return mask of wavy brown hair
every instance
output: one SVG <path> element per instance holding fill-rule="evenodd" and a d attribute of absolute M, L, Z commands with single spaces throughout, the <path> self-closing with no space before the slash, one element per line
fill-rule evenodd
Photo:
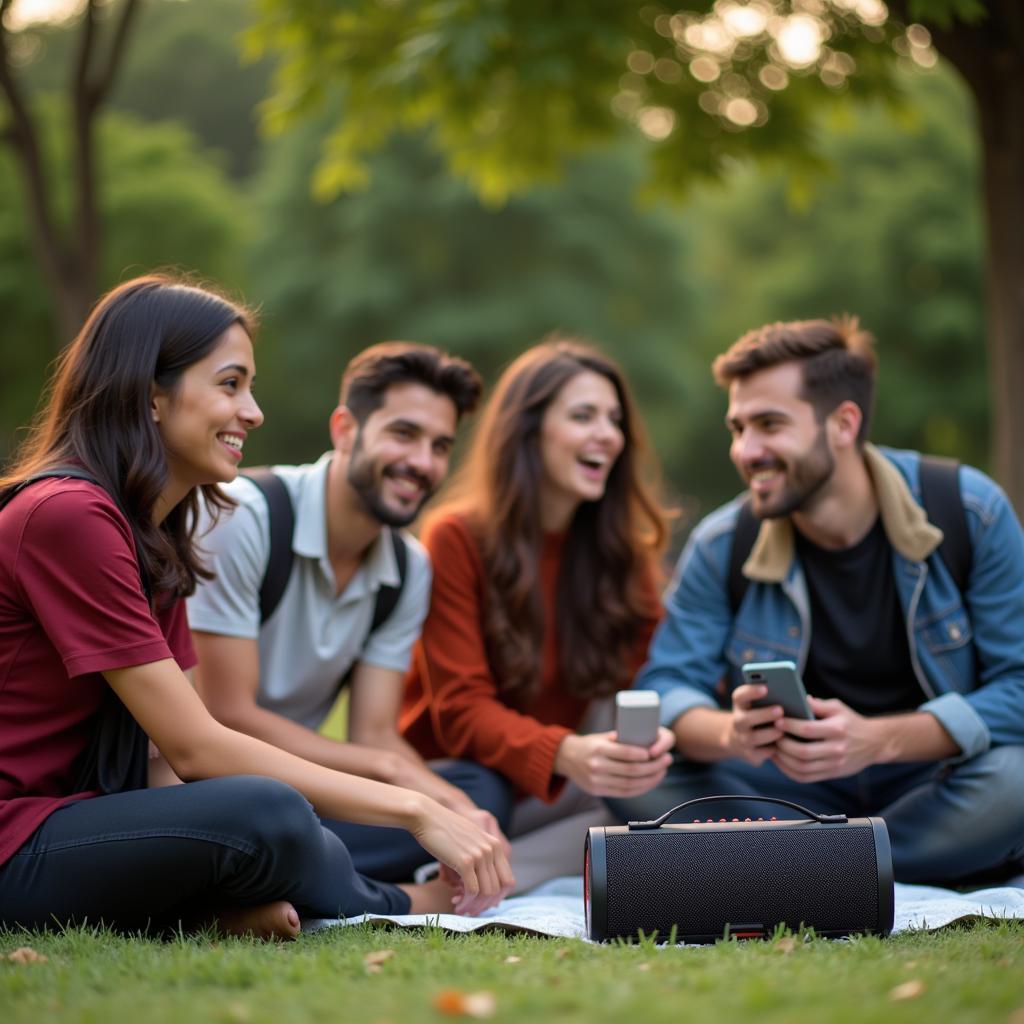
<path fill-rule="evenodd" d="M 630 671 L 628 652 L 634 648 L 641 623 L 657 614 L 654 593 L 667 532 L 666 515 L 654 495 L 655 466 L 622 372 L 594 347 L 577 340 L 553 337 L 526 351 L 503 372 L 482 414 L 465 461 L 435 515 L 456 511 L 467 521 L 479 545 L 484 567 L 484 633 L 488 656 L 498 689 L 511 705 L 524 706 L 539 686 L 544 627 L 538 567 L 543 536 L 538 496 L 542 485 L 540 439 L 542 419 L 551 402 L 570 379 L 587 370 L 598 374 L 613 384 L 622 411 L 623 449 L 610 472 L 602 499 L 580 503 L 567 533 L 557 593 L 560 672 L 568 693 L 583 698 L 607 695 L 626 685 Z"/>
<path fill-rule="evenodd" d="M 164 275 L 151 275 L 127 281 L 100 299 L 76 338 L 60 356 L 42 406 L 13 464 L 0 479 L 0 493 L 48 469 L 65 464 L 80 464 L 112 496 L 127 517 L 134 534 L 140 566 L 153 592 L 168 596 L 187 596 L 195 590 L 197 578 L 212 577 L 201 565 L 193 543 L 200 490 L 212 515 L 234 503 L 213 484 L 191 491 L 157 526 L 151 513 L 169 477 L 165 446 L 149 409 L 155 387 L 173 396 L 185 371 L 212 351 L 225 331 L 236 322 L 252 335 L 252 314 L 206 288 Z"/>

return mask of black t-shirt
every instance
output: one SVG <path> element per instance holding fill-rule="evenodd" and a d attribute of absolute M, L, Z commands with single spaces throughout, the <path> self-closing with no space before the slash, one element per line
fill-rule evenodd
<path fill-rule="evenodd" d="M 825 698 L 839 698 L 860 714 L 873 715 L 912 710 L 925 699 L 912 668 L 905 623 L 894 584 L 892 550 L 879 519 L 861 541 L 847 549 L 829 550 L 817 546 L 795 531 L 797 551 L 805 573 L 811 612 L 811 643 L 803 680 L 810 695 Z"/>

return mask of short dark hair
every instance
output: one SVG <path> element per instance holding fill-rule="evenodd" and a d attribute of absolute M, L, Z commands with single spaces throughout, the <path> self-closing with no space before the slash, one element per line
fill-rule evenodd
<path fill-rule="evenodd" d="M 826 320 L 780 322 L 760 327 L 745 334 L 712 362 L 712 373 L 717 384 L 725 389 L 734 381 L 787 362 L 798 362 L 802 368 L 803 382 L 801 397 L 812 405 L 819 420 L 823 419 L 843 401 L 851 400 L 861 409 L 862 421 L 858 435 L 858 445 L 866 440 L 873 412 L 877 363 L 873 336 L 861 328 L 857 316 L 844 315 Z"/>
<path fill-rule="evenodd" d="M 360 425 L 383 404 L 385 393 L 392 386 L 403 383 L 418 383 L 451 399 L 459 417 L 474 410 L 479 400 L 482 388 L 480 376 L 467 361 L 447 354 L 432 346 L 413 342 L 389 341 L 369 347 L 353 358 L 346 368 L 341 381 L 340 403 L 347 407 Z"/>

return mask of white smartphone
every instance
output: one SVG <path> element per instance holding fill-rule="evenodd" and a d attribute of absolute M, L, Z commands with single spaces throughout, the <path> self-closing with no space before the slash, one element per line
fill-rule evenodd
<path fill-rule="evenodd" d="M 790 661 L 748 663 L 743 665 L 741 670 L 745 682 L 749 684 L 759 684 L 767 686 L 768 691 L 765 697 L 753 702 L 752 706 L 763 707 L 777 704 L 781 705 L 787 717 L 812 720 L 814 716 L 809 707 L 805 687 L 794 662 Z"/>
<path fill-rule="evenodd" d="M 657 740 L 660 721 L 660 699 L 658 693 L 652 690 L 624 690 L 616 693 L 616 730 L 618 742 L 648 748 Z"/>

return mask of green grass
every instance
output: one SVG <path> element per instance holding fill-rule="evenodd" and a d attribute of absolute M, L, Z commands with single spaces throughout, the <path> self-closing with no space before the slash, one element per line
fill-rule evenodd
<path fill-rule="evenodd" d="M 444 989 L 492 992 L 497 1003 L 493 1021 L 540 1023 L 544 1021 L 698 1024 L 837 1022 L 996 1022 L 1024 1024 L 1024 926 L 1005 921 L 929 934 L 904 934 L 887 940 L 721 943 L 713 947 L 656 948 L 650 944 L 598 947 L 575 941 L 492 934 L 453 937 L 437 931 L 386 931 L 360 926 L 304 936 L 293 944 L 275 945 L 202 937 L 163 942 L 80 929 L 58 934 L 0 933 L 0 1020 L 5 1024 L 47 1024 L 54 1021 L 138 1024 L 219 1022 L 239 1024 L 357 1021 L 378 1024 L 452 1020 L 433 1007 L 434 997 Z M 24 944 L 49 957 L 46 963 L 15 964 L 6 955 Z M 912 980 L 924 986 L 914 998 L 893 1000 L 891 991 Z M 363 961 L 368 952 L 394 950 L 375 974 Z"/>

